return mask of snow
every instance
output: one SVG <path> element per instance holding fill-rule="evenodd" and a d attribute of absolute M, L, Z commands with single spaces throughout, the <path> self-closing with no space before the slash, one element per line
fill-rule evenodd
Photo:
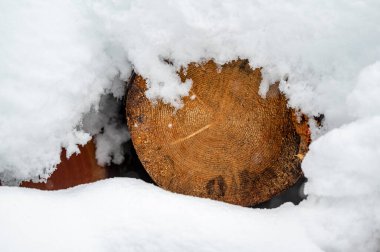
<path fill-rule="evenodd" d="M 349 109 L 351 115 L 358 118 L 362 117 L 366 117 L 375 116 L 380 114 L 380 101 L 378 98 L 378 94 L 380 94 L 380 62 L 378 61 L 375 63 L 370 65 L 365 68 L 359 73 L 357 82 L 354 88 L 351 92 L 347 97 L 347 105 Z"/>
<path fill-rule="evenodd" d="M 380 193 L 379 183 L 380 179 L 380 162 L 379 158 L 380 154 L 380 130 L 380 116 L 376 116 L 359 120 L 329 132 L 312 144 L 309 152 L 303 162 L 303 169 L 306 175 L 309 179 L 307 186 L 309 192 L 320 196 L 339 197 L 378 197 Z M 335 179 L 330 179 L 332 175 Z"/>
<path fill-rule="evenodd" d="M 0 51 L 0 136 L 2 142 L 0 149 L 0 177 L 3 183 L 13 184 L 21 180 L 32 179 L 36 181 L 44 180 L 54 171 L 56 164 L 60 162 L 60 153 L 62 147 L 66 148 L 68 156 L 79 151 L 77 144 L 84 144 L 91 139 L 90 135 L 77 127 L 83 114 L 99 102 L 100 95 L 112 87 L 112 82 L 116 76 L 123 77 L 119 71 L 113 66 L 111 58 L 106 55 L 101 44 L 87 27 L 89 26 L 80 9 L 73 1 L 23 1 L 11 2 L 1 0 L 0 5 L 0 32 L 1 36 Z M 130 73 L 130 66 L 124 64 L 125 73 Z"/>
<path fill-rule="evenodd" d="M 8 203 L 0 205 L 0 223 L 1 251 L 52 251 L 121 251 L 236 251 L 322 251 L 305 236 L 304 227 L 297 221 L 297 217 L 293 216 L 294 221 L 287 217 L 288 213 L 278 214 L 276 210 L 268 213 L 264 210 L 258 211 L 208 200 L 173 194 L 135 179 L 112 179 L 94 184 L 56 192 L 44 192 L 19 188 L 1 188 L 0 198 Z"/>
<path fill-rule="evenodd" d="M 121 145 L 128 139 L 128 134 L 116 117 L 117 99 L 121 99 L 125 91 L 123 82 L 129 79 L 132 69 L 146 78 L 149 85 L 147 96 L 153 100 L 160 99 L 178 108 L 191 87 L 191 79 L 182 85 L 175 71 L 191 62 L 201 62 L 211 58 L 221 64 L 238 57 L 249 59 L 252 67 L 262 67 L 263 77 L 260 93 L 264 96 L 269 84 L 277 80 L 289 99 L 289 105 L 310 115 L 325 114 L 324 126 L 321 130 L 313 124 L 313 141 L 302 165 L 308 180 L 305 190 L 309 197 L 297 206 L 286 205 L 274 210 L 246 209 L 221 203 L 172 194 L 141 182 L 125 179 L 111 180 L 58 192 L 43 192 L 19 188 L 0 187 L 0 244 L 2 251 L 49 250 L 101 251 L 200 250 L 319 251 L 380 251 L 380 137 L 379 133 L 380 115 L 380 2 L 376 0 L 349 1 L 307 0 L 302 1 L 258 0 L 160 0 L 72 0 L 62 1 L 24 0 L 12 1 L 0 0 L 0 152 L 0 179 L 3 184 L 16 184 L 22 180 L 43 181 L 52 173 L 59 162 L 61 148 L 66 148 L 68 155 L 78 152 L 77 144 L 84 144 L 95 136 L 97 144 L 97 158 L 100 163 L 121 162 L 123 157 Z"/>

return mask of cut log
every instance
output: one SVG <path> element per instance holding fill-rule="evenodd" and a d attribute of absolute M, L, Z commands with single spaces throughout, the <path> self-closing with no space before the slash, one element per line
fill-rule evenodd
<path fill-rule="evenodd" d="M 79 147 L 81 153 L 78 155 L 73 154 L 68 160 L 66 157 L 65 151 L 62 151 L 61 156 L 61 162 L 46 183 L 42 183 L 24 182 L 20 185 L 23 187 L 34 188 L 45 190 L 55 190 L 64 189 L 83 184 L 94 182 L 103 179 L 107 178 L 108 174 L 106 168 L 98 165 L 95 156 L 95 146 L 92 140 L 84 146 Z"/>
<path fill-rule="evenodd" d="M 199 65 L 194 63 L 189 65 L 186 71 L 179 74 L 183 82 L 186 78 L 194 80 L 189 97 L 184 97 L 184 107 L 177 111 L 171 106 L 158 101 L 154 104 L 145 97 L 146 83 L 142 76 L 136 76 L 128 92 L 126 105 L 127 121 L 134 146 L 142 163 L 154 181 L 160 186 L 173 192 L 214 199 L 245 206 L 254 205 L 265 201 L 293 185 L 302 175 L 300 164 L 310 139 L 306 122 L 298 123 L 294 112 L 287 107 L 287 100 L 275 84 L 271 86 L 264 100 L 258 93 L 262 77 L 260 69 L 251 69 L 247 60 L 237 60 L 219 67 L 212 61 Z"/>

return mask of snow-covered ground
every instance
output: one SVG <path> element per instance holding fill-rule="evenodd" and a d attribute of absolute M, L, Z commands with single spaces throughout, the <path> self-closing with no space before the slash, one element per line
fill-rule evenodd
<path fill-rule="evenodd" d="M 212 59 L 221 64 L 238 57 L 249 59 L 252 67 L 261 67 L 264 75 L 261 91 L 263 96 L 270 83 L 279 80 L 291 106 L 300 109 L 309 115 L 325 114 L 324 128 L 313 127 L 313 142 L 302 166 L 308 181 L 305 188 L 308 198 L 298 206 L 286 205 L 274 210 L 245 209 L 216 202 L 172 194 L 143 183 L 128 179 L 116 179 L 59 192 L 43 192 L 19 188 L 0 187 L 0 251 L 48 251 L 62 250 L 77 251 L 226 250 L 312 251 L 320 249 L 330 251 L 380 251 L 380 72 L 380 2 L 376 0 L 291 0 L 287 1 L 273 0 L 66 0 L 0 0 L 0 179 L 3 184 L 13 185 L 24 179 L 44 180 L 53 172 L 59 160 L 61 148 L 66 148 L 69 155 L 78 151 L 77 144 L 84 144 L 104 126 L 104 133 L 97 136 L 99 162 L 122 162 L 121 144 L 128 139 L 128 133 L 114 119 L 114 106 L 102 95 L 109 94 L 119 98 L 124 95 L 123 81 L 128 79 L 132 70 L 148 78 L 150 88 L 146 94 L 152 99 L 162 99 L 176 107 L 181 108 L 181 97 L 188 94 L 191 80 L 181 85 L 175 71 L 191 62 Z M 169 59 L 174 65 L 167 65 L 163 59 Z"/>
<path fill-rule="evenodd" d="M 173 194 L 135 179 L 112 179 L 63 191 L 47 192 L 18 188 L 1 188 L 0 198 L 8 204 L 1 204 L 0 229 L 1 251 L 7 252 L 24 251 L 187 251 L 320 251 L 307 235 L 301 217 L 289 211 L 294 207 L 288 206 L 279 214 L 278 210 L 269 211 L 249 209 L 208 200 Z"/>

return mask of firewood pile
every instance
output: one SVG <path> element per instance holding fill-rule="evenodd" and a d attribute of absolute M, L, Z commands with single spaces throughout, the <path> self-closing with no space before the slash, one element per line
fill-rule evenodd
<path fill-rule="evenodd" d="M 147 87 L 143 76 L 135 75 L 128 89 L 126 103 L 126 119 L 134 147 L 139 159 L 129 153 L 124 164 L 127 170 L 138 166 L 136 170 L 142 170 L 141 163 L 155 184 L 172 192 L 213 199 L 244 206 L 251 206 L 267 201 L 295 184 L 303 176 L 300 165 L 310 143 L 310 135 L 307 117 L 287 107 L 287 99 L 280 91 L 277 83 L 271 85 L 265 99 L 259 95 L 259 88 L 262 78 L 260 69 L 251 69 L 248 60 L 236 60 L 219 67 L 212 61 L 201 64 L 193 63 L 178 73 L 182 81 L 190 78 L 193 82 L 189 96 L 183 99 L 183 107 L 179 110 L 161 101 L 150 101 L 145 95 Z M 67 160 L 62 152 L 61 163 L 46 183 L 23 182 L 22 186 L 50 190 L 62 189 L 120 175 L 109 167 L 101 167 L 96 163 L 94 142 L 81 147 L 81 154 Z"/>

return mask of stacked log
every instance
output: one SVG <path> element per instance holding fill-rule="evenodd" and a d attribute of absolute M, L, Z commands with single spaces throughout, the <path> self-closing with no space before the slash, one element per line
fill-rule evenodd
<path fill-rule="evenodd" d="M 84 146 L 79 147 L 80 149 L 80 155 L 73 155 L 68 159 L 66 158 L 66 154 L 64 150 L 62 151 L 61 156 L 61 162 L 46 183 L 22 182 L 21 187 L 35 188 L 43 190 L 55 190 L 64 189 L 83 184 L 94 182 L 108 177 L 108 174 L 106 168 L 98 165 L 95 156 L 95 146 L 92 140 Z"/>
<path fill-rule="evenodd" d="M 306 118 L 297 116 L 295 112 L 287 106 L 287 99 L 280 91 L 277 84 L 272 84 L 265 99 L 258 92 L 262 78 L 260 69 L 251 69 L 248 60 L 237 60 L 219 67 L 212 61 L 202 64 L 191 63 L 186 70 L 179 73 L 181 80 L 192 79 L 193 83 L 189 96 L 184 98 L 184 107 L 178 110 L 160 101 L 153 103 L 145 95 L 147 86 L 143 76 L 136 76 L 128 92 L 126 106 L 128 126 L 136 152 L 145 168 L 155 182 L 161 187 L 171 191 L 183 194 L 214 199 L 245 206 L 254 205 L 268 200 L 294 184 L 303 176 L 300 166 L 302 159 L 308 148 L 310 136 Z"/>

